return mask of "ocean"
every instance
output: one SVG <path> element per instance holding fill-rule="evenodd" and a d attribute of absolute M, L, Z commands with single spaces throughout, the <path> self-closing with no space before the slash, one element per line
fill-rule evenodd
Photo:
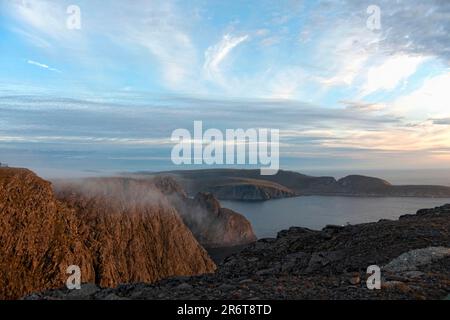
<path fill-rule="evenodd" d="M 294 226 L 305 227 L 318 230 L 330 224 L 337 225 L 354 224 L 368 222 L 375 222 L 381 219 L 396 219 L 403 214 L 413 214 L 419 209 L 439 206 L 450 202 L 450 198 L 441 198 L 389 197 L 385 198 L 365 197 L 316 196 L 302 196 L 300 197 L 279 199 L 262 202 L 221 201 L 222 206 L 243 214 L 252 224 L 258 238 L 275 237 L 278 231 Z"/>

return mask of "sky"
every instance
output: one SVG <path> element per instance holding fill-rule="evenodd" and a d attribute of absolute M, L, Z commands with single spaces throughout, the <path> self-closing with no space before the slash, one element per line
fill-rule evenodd
<path fill-rule="evenodd" d="M 205 128 L 231 129 L 271 128 L 280 129 L 280 163 L 282 168 L 301 171 L 317 169 L 373 170 L 386 169 L 449 169 L 450 162 L 450 1 L 340 0 L 223 1 L 213 0 L 166 1 L 146 0 L 123 1 L 83 0 L 0 0 L 0 162 L 31 168 L 44 175 L 68 172 L 100 173 L 122 171 L 179 169 L 170 162 L 171 134 L 177 128 L 192 130 L 194 120 L 202 120 Z"/>

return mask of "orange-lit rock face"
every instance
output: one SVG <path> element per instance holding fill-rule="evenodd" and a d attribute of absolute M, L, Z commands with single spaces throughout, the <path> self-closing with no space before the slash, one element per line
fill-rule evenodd
<path fill-rule="evenodd" d="M 79 265 L 82 272 L 82 282 L 95 282 L 103 286 L 113 286 L 127 282 L 152 282 L 168 276 L 206 273 L 214 271 L 215 266 L 173 209 L 163 200 L 154 202 L 158 194 L 148 190 L 152 197 L 143 200 L 139 197 L 145 193 L 146 186 L 135 180 L 129 180 L 125 183 L 112 180 L 105 189 L 96 193 L 93 189 L 89 192 L 73 189 L 68 193 L 61 192 L 57 201 L 54 195 L 50 183 L 39 178 L 29 170 L 1 168 L 0 176 L 0 298 L 13 299 L 34 291 L 64 286 L 67 277 L 66 268 L 70 265 Z"/>
<path fill-rule="evenodd" d="M 29 170 L 19 169 L 1 168 L 0 174 L 0 298 L 12 299 L 21 297 L 26 293 L 46 288 L 59 287 L 63 286 L 68 275 L 65 273 L 68 266 L 74 264 L 80 266 L 86 278 L 93 278 L 92 258 L 80 236 L 78 222 L 74 212 L 68 209 L 54 198 L 50 183 L 39 178 Z"/>
<path fill-rule="evenodd" d="M 103 286 L 114 286 L 119 283 L 136 282 L 151 282 L 174 275 L 189 275 L 213 272 L 215 267 L 206 252 L 198 243 L 192 234 L 182 221 L 177 212 L 169 203 L 165 197 L 150 183 L 145 181 L 125 178 L 103 178 L 82 180 L 80 185 L 73 184 L 57 188 L 57 197 L 69 207 L 75 210 L 79 219 L 83 222 L 80 232 L 89 244 L 90 251 L 94 253 L 94 263 L 99 266 L 96 270 L 97 283 Z"/>

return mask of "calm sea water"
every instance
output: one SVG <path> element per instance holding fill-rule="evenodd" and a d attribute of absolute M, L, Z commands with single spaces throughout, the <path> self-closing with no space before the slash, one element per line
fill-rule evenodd
<path fill-rule="evenodd" d="M 401 215 L 415 213 L 418 209 L 436 207 L 450 202 L 450 199 L 424 198 L 374 198 L 358 197 L 305 196 L 301 197 L 272 200 L 264 202 L 249 202 L 221 201 L 222 206 L 236 211 L 246 216 L 252 224 L 258 238 L 275 237 L 278 231 L 294 226 L 299 226 L 314 229 L 321 229 L 329 224 L 342 225 L 348 223 L 352 224 L 377 221 L 381 219 L 396 219 Z"/>

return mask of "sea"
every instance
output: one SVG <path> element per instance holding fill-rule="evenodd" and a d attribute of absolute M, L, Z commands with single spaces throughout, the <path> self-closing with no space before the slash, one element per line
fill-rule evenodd
<path fill-rule="evenodd" d="M 315 196 L 299 196 L 301 197 L 278 199 L 261 202 L 221 201 L 222 206 L 243 214 L 251 223 L 258 238 L 275 237 L 280 230 L 287 229 L 292 226 L 296 226 L 319 230 L 328 225 L 338 225 L 355 224 L 369 222 L 375 222 L 381 219 L 396 219 L 403 214 L 415 214 L 418 209 L 435 207 L 450 203 L 450 198 L 382 197 L 384 198 L 370 197 Z"/>

